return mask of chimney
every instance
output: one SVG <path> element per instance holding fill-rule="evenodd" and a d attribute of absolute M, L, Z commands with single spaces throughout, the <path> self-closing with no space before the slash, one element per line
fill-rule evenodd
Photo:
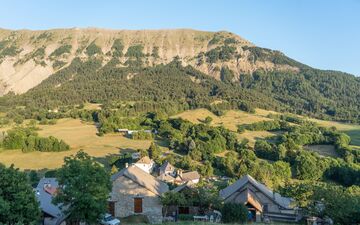
<path fill-rule="evenodd" d="M 182 177 L 183 172 L 181 171 L 183 170 L 179 169 L 178 170 L 177 174 L 178 172 L 178 176 Z"/>
<path fill-rule="evenodd" d="M 125 166 L 125 168 L 128 168 L 129 165 L 126 161 Z"/>

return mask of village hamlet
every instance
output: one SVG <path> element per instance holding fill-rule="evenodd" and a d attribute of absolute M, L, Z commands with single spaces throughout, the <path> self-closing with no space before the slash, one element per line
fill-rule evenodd
<path fill-rule="evenodd" d="M 305 0 L 179 0 L 104 0 L 100 1 L 72 0 L 51 1 L 37 0 L 1 1 L 0 12 L 0 225 L 242 225 L 360 225 L 360 0 L 323 1 Z"/>
<path fill-rule="evenodd" d="M 125 167 L 111 176 L 111 191 L 109 194 L 107 215 L 113 219 L 117 218 L 121 221 L 127 218 L 141 217 L 146 221 L 153 224 L 159 224 L 165 221 L 175 222 L 184 219 L 194 221 L 205 221 L 218 223 L 222 223 L 222 212 L 217 208 L 216 204 L 226 204 L 230 203 L 239 204 L 246 206 L 246 215 L 247 221 L 260 222 L 280 221 L 285 222 L 299 222 L 302 218 L 301 209 L 296 206 L 293 199 L 281 196 L 256 180 L 249 175 L 245 175 L 235 182 L 216 193 L 209 202 L 205 202 L 205 198 L 211 198 L 199 185 L 201 178 L 199 174 L 192 171 L 184 173 L 166 161 L 162 164 L 158 165 L 148 157 L 139 158 L 134 164 L 126 164 Z M 66 206 L 53 203 L 53 198 L 58 194 L 59 184 L 55 178 L 42 178 L 36 188 L 36 196 L 41 206 L 43 224 L 48 225 L 59 225 L 72 224 L 67 221 Z"/>

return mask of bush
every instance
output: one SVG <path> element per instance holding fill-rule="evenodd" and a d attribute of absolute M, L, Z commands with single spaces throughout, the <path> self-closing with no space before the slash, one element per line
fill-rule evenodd
<path fill-rule="evenodd" d="M 133 57 L 138 58 L 145 56 L 144 55 L 142 51 L 143 51 L 143 46 L 141 45 L 134 45 L 129 47 L 125 56 L 129 57 Z"/>
<path fill-rule="evenodd" d="M 111 46 L 112 54 L 115 57 L 121 57 L 123 56 L 123 52 L 122 52 L 124 47 L 121 40 L 120 39 L 116 39 L 114 42 L 112 48 Z"/>
<path fill-rule="evenodd" d="M 226 223 L 244 223 L 247 221 L 248 211 L 247 207 L 246 206 L 242 204 L 232 203 L 225 203 L 222 209 L 222 214 L 223 222 Z"/>
<path fill-rule="evenodd" d="M 153 137 L 152 133 L 147 132 L 143 131 L 140 131 L 132 133 L 131 137 L 133 138 L 131 139 L 138 140 L 149 140 L 153 139 Z"/>
<path fill-rule="evenodd" d="M 209 116 L 207 116 L 204 121 L 204 123 L 209 125 L 213 120 L 213 118 Z"/>
<path fill-rule="evenodd" d="M 92 56 L 96 54 L 101 54 L 102 52 L 101 48 L 98 46 L 93 42 L 86 48 L 86 53 L 88 56 Z"/>
<path fill-rule="evenodd" d="M 7 135 L 3 141 L 3 145 L 5 149 L 22 149 L 23 152 L 40 151 L 45 151 L 47 152 L 52 151 L 56 151 L 54 152 L 69 150 L 70 146 L 63 141 L 51 136 L 49 137 L 39 137 L 37 133 L 33 129 L 29 128 L 24 128 L 18 127 L 7 131 Z"/>
<path fill-rule="evenodd" d="M 66 53 L 70 53 L 71 51 L 72 46 L 70 45 L 65 45 L 61 46 L 55 50 L 50 55 L 50 57 L 55 57 L 60 56 Z"/>

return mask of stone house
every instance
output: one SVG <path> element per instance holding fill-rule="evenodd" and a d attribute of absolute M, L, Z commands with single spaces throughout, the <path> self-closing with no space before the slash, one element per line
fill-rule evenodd
<path fill-rule="evenodd" d="M 169 187 L 164 183 L 133 164 L 132 166 L 125 168 L 112 176 L 111 178 L 112 182 L 112 191 L 110 195 L 109 208 L 110 213 L 117 217 L 127 217 L 133 215 L 143 215 L 147 217 L 150 223 L 157 224 L 162 222 L 163 215 L 162 214 L 162 205 L 160 201 L 160 196 L 165 192 L 169 191 Z"/>
<path fill-rule="evenodd" d="M 164 175 L 176 176 L 176 168 L 167 161 L 163 163 L 159 168 L 159 176 Z"/>
<path fill-rule="evenodd" d="M 183 171 L 179 169 L 177 173 L 177 176 L 175 180 L 175 183 L 182 184 L 189 182 L 193 183 L 191 184 L 195 184 L 199 183 L 200 179 L 200 175 L 197 171 L 183 172 Z"/>
<path fill-rule="evenodd" d="M 252 216 L 251 220 L 258 222 L 265 218 L 276 221 L 288 221 L 290 222 L 299 221 L 301 218 L 297 210 L 293 205 L 293 201 L 291 198 L 283 197 L 279 194 L 274 192 L 264 185 L 260 183 L 253 178 L 249 175 L 245 175 L 240 179 L 233 184 L 224 189 L 220 191 L 220 196 L 225 202 L 229 202 L 245 204 L 248 208 L 249 212 Z"/>
<path fill-rule="evenodd" d="M 181 169 L 177 169 L 172 165 L 168 162 L 163 163 L 159 168 L 158 175 L 158 179 L 168 183 L 175 183 L 180 185 L 185 183 L 190 182 L 194 184 L 198 183 L 200 180 L 200 174 L 196 171 L 183 172 Z"/>
<path fill-rule="evenodd" d="M 155 166 L 155 162 L 152 160 L 147 156 L 140 158 L 136 163 L 133 164 L 137 167 L 150 174 L 153 170 Z"/>

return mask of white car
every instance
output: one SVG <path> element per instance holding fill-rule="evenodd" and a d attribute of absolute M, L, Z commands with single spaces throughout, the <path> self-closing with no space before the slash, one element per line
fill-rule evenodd
<path fill-rule="evenodd" d="M 109 214 L 105 214 L 102 220 L 101 219 L 101 224 L 104 225 L 120 225 L 120 220 L 116 218 Z"/>

